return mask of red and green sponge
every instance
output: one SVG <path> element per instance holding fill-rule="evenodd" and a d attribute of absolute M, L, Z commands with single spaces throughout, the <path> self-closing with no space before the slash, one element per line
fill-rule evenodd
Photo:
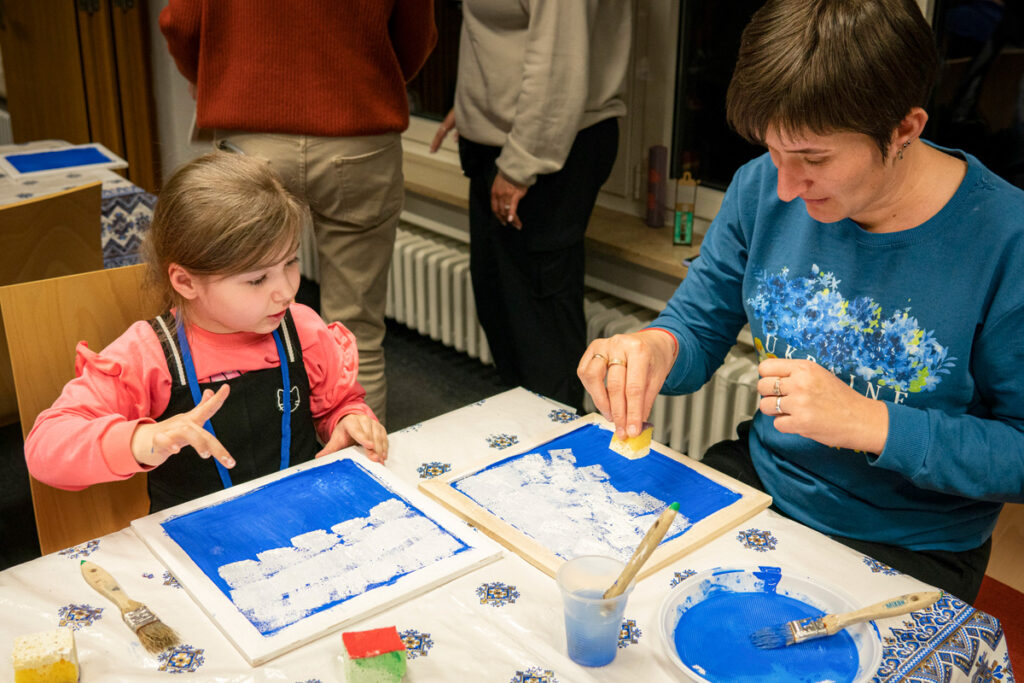
<path fill-rule="evenodd" d="M 358 632 L 346 632 L 342 634 L 342 654 L 346 683 L 395 683 L 402 679 L 406 671 L 406 655 L 404 643 L 399 636 L 396 628 L 394 626 Z"/>

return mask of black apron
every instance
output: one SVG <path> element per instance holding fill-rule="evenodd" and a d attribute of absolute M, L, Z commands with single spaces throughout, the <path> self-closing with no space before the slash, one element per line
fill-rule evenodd
<path fill-rule="evenodd" d="M 320 448 L 309 404 L 309 383 L 302 358 L 301 346 L 289 311 L 284 317 L 278 330 L 287 354 L 291 388 L 289 400 L 284 401 L 280 368 L 276 367 L 247 372 L 227 380 L 204 383 L 201 388 L 215 391 L 223 384 L 230 384 L 230 395 L 211 420 L 216 436 L 237 463 L 229 471 L 231 481 L 236 484 L 278 471 L 281 467 L 282 410 L 285 404 L 291 407 L 290 466 L 310 460 Z M 148 485 L 151 513 L 224 489 L 215 458 L 201 459 L 193 447 L 188 446 L 148 473 Z M 186 377 L 182 352 L 175 334 L 177 322 L 170 312 L 149 321 L 162 345 L 173 383 L 168 406 L 156 421 L 192 410 L 196 405 Z"/>

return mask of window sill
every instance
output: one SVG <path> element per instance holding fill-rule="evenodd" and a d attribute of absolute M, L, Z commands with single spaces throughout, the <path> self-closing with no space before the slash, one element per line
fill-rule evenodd
<path fill-rule="evenodd" d="M 665 227 L 654 229 L 647 227 L 641 217 L 600 206 L 594 208 L 586 236 L 586 244 L 589 254 L 595 254 L 645 269 L 677 284 L 686 274 L 687 266 L 682 263 L 697 256 L 701 240 L 709 222 L 696 217 L 692 246 L 675 246 L 672 240 L 671 213 L 667 211 Z M 438 126 L 436 122 L 413 117 L 409 130 L 403 135 L 405 187 L 408 191 L 462 210 L 468 209 L 469 181 L 461 172 L 456 144 L 450 135 L 436 154 L 429 154 L 429 145 Z"/>

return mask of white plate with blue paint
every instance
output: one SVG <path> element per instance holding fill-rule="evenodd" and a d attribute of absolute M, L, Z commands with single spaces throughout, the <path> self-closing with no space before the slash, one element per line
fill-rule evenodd
<path fill-rule="evenodd" d="M 668 656 L 691 680 L 701 683 L 738 683 L 801 682 L 860 683 L 871 679 L 881 663 L 882 648 L 877 628 L 872 622 L 855 625 L 831 637 L 821 638 L 783 648 L 764 650 L 755 647 L 748 636 L 756 630 L 807 617 L 851 611 L 859 606 L 837 588 L 772 566 L 748 568 L 719 568 L 703 571 L 680 582 L 664 599 L 659 620 L 662 639 Z"/>

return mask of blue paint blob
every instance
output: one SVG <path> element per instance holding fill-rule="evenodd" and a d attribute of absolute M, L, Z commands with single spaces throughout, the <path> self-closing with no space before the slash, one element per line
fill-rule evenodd
<path fill-rule="evenodd" d="M 759 571 L 753 572 L 753 576 L 763 582 L 763 592 L 772 593 L 776 592 L 777 587 L 782 578 L 781 568 L 769 566 L 760 566 Z"/>
<path fill-rule="evenodd" d="M 821 638 L 783 648 L 764 650 L 755 647 L 750 640 L 750 634 L 764 627 L 774 626 L 798 619 L 822 616 L 822 611 L 794 598 L 772 592 L 734 592 L 713 586 L 705 598 L 681 614 L 673 635 L 676 650 L 682 662 L 708 680 L 717 683 L 763 683 L 776 681 L 853 683 L 859 664 L 857 647 L 850 635 L 844 631 L 830 637 Z"/>

